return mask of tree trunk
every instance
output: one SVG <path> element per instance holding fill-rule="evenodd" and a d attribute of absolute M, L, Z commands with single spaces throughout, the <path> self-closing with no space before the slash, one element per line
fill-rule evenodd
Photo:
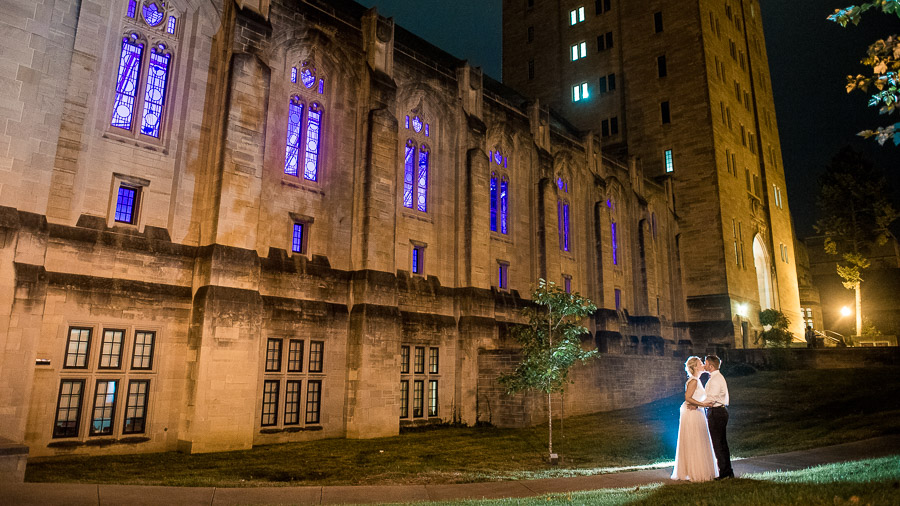
<path fill-rule="evenodd" d="M 552 418 L 552 401 L 551 397 L 552 393 L 548 392 L 548 417 L 549 439 L 549 454 L 552 455 L 553 453 L 553 441 Z"/>

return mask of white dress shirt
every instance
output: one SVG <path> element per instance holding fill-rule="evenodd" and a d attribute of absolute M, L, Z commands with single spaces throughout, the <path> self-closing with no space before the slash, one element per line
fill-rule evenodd
<path fill-rule="evenodd" d="M 712 402 L 714 407 L 729 406 L 729 395 L 726 381 L 723 375 L 717 370 L 710 372 L 710 377 L 706 385 L 706 402 Z"/>

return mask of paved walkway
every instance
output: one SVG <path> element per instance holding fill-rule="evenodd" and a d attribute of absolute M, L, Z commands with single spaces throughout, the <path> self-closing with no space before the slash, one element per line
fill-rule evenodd
<path fill-rule="evenodd" d="M 667 481 L 672 469 L 665 468 L 568 478 L 444 485 L 376 486 L 322 486 L 251 488 L 169 487 L 84 484 L 0 483 L 0 505 L 135 505 L 224 505 L 247 504 L 331 504 L 409 502 L 466 499 L 525 497 L 545 494 L 609 488 L 627 488 Z M 900 434 L 816 449 L 743 459 L 733 463 L 736 474 L 794 470 L 822 464 L 887 456 L 900 454 Z"/>

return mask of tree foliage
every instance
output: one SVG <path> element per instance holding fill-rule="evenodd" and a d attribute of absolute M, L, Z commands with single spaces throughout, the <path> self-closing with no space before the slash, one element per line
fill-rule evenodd
<path fill-rule="evenodd" d="M 790 321 L 782 312 L 772 309 L 766 309 L 759 314 L 761 324 L 768 329 L 760 333 L 759 337 L 764 343 L 766 347 L 780 348 L 784 348 L 789 346 L 793 339 L 793 335 L 788 329 L 790 325 Z"/>
<path fill-rule="evenodd" d="M 885 115 L 894 113 L 900 100 L 900 37 L 896 34 L 879 40 L 869 46 L 866 57 L 861 60 L 861 64 L 872 68 L 872 76 L 856 75 L 848 75 L 846 88 L 848 93 L 857 89 L 867 93 L 872 92 L 868 103 L 870 107 L 879 107 L 879 113 Z M 846 27 L 849 22 L 856 25 L 860 22 L 862 13 L 871 9 L 880 10 L 886 14 L 893 14 L 900 17 L 900 0 L 875 0 L 857 5 L 851 5 L 843 9 L 837 9 L 828 19 Z M 895 145 L 900 145 L 900 122 L 872 130 L 865 130 L 857 134 L 866 138 L 874 137 L 882 145 L 890 138 Z"/>
<path fill-rule="evenodd" d="M 549 427 L 549 448 L 552 455 L 552 415 L 549 396 L 555 392 L 563 392 L 568 381 L 569 370 L 578 361 L 583 362 L 596 356 L 597 349 L 587 351 L 582 348 L 581 337 L 589 330 L 580 324 L 581 320 L 596 311 L 596 306 L 587 298 L 575 293 L 567 293 L 554 283 L 539 279 L 538 284 L 532 295 L 534 305 L 523 309 L 522 314 L 529 323 L 514 328 L 513 335 L 521 345 L 521 361 L 513 373 L 501 375 L 498 380 L 510 394 L 526 390 L 537 390 L 547 394 Z"/>

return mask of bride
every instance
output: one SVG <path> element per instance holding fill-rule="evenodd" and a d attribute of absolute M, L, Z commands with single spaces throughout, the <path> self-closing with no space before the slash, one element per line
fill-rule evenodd
<path fill-rule="evenodd" d="M 696 482 L 708 481 L 714 479 L 718 473 L 704 409 L 707 405 L 704 401 L 706 396 L 704 388 L 698 378 L 703 369 L 703 364 L 699 357 L 690 356 L 685 363 L 685 370 L 688 376 L 685 391 L 685 402 L 681 405 L 678 437 L 674 470 L 671 479 L 676 480 L 688 480 Z"/>

